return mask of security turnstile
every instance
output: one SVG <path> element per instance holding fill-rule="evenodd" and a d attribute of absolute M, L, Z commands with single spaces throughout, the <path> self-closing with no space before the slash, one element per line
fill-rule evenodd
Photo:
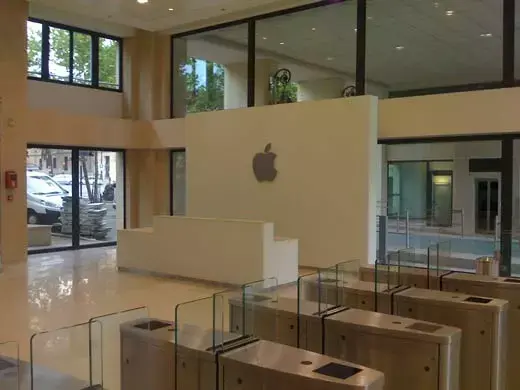
<path fill-rule="evenodd" d="M 366 305 L 356 306 L 360 296 L 365 296 L 367 303 L 370 295 L 374 297 L 371 309 L 379 311 L 462 328 L 463 333 L 461 352 L 461 389 L 482 390 L 503 390 L 505 386 L 505 367 L 502 356 L 506 353 L 507 331 L 506 327 L 508 303 L 504 300 L 459 294 L 404 286 L 395 286 L 384 283 L 377 283 L 349 280 L 338 281 L 321 279 L 317 275 L 314 279 L 307 277 L 304 290 L 308 299 L 314 299 L 316 295 L 345 302 L 351 307 L 367 309 Z M 486 346 L 481 348 L 482 343 Z"/>
<path fill-rule="evenodd" d="M 315 312 L 318 306 L 315 302 L 303 301 L 290 298 L 282 298 L 272 301 L 265 296 L 247 297 L 251 300 L 246 305 L 246 310 L 253 311 L 249 316 L 252 322 L 247 325 L 255 336 L 289 345 L 297 344 L 302 348 L 323 353 L 327 355 L 375 368 L 385 373 L 385 389 L 390 390 L 438 390 L 459 389 L 459 360 L 461 333 L 460 329 L 396 316 L 342 307 L 331 307 L 321 313 Z M 233 329 L 241 330 L 244 302 L 240 297 L 229 301 L 231 306 L 230 313 Z"/>
<path fill-rule="evenodd" d="M 507 323 L 508 334 L 507 357 L 505 354 L 499 357 L 502 364 L 506 367 L 507 383 L 506 389 L 520 389 L 520 375 L 518 371 L 518 363 L 520 360 L 520 279 L 507 277 L 496 277 L 462 273 L 452 272 L 443 276 L 441 285 L 443 290 L 458 293 L 460 292 L 503 299 L 509 301 L 509 309 Z"/>
<path fill-rule="evenodd" d="M 417 267 L 397 266 L 392 265 L 388 266 L 382 265 L 383 272 L 378 272 L 378 282 L 384 283 L 388 283 L 389 280 L 396 284 L 414 287 L 432 289 L 440 289 L 440 281 L 443 275 L 450 273 L 450 271 L 422 268 Z M 373 265 L 367 265 L 359 267 L 359 280 L 370 282 L 375 282 L 376 274 L 376 267 Z"/>
<path fill-rule="evenodd" d="M 121 324 L 121 367 L 122 383 L 121 390 L 173 390 L 258 390 L 276 388 L 310 390 L 320 389 L 333 390 L 382 390 L 384 386 L 384 375 L 380 372 L 360 365 L 348 363 L 334 358 L 292 347 L 250 337 L 229 333 L 218 333 L 203 330 L 195 326 L 183 325 L 181 333 L 173 337 L 173 323 L 154 319 L 143 319 Z"/>
<path fill-rule="evenodd" d="M 499 359 L 501 367 L 505 367 L 506 375 L 506 389 L 520 389 L 520 376 L 517 371 L 517 367 L 520 360 L 520 335 L 518 331 L 520 327 L 520 278 L 497 277 L 450 271 L 429 271 L 424 268 L 402 267 L 389 267 L 388 271 L 391 280 L 395 280 L 398 272 L 403 283 L 408 284 L 414 283 L 418 286 L 434 288 L 440 290 L 503 299 L 509 301 L 509 309 L 507 317 L 507 355 L 501 355 Z M 375 280 L 375 266 L 360 266 L 359 276 L 362 280 L 371 281 Z M 380 278 L 384 279 L 385 275 L 380 274 Z M 428 285 L 428 275 L 431 281 Z"/>

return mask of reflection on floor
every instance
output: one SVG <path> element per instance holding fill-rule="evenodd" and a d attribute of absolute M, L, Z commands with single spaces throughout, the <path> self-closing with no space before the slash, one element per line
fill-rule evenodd
<path fill-rule="evenodd" d="M 93 359 L 95 365 L 103 364 L 103 377 L 105 388 L 119 389 L 119 356 L 120 350 L 119 323 L 148 316 L 174 322 L 175 308 L 180 303 L 201 299 L 223 290 L 222 287 L 188 281 L 165 279 L 116 271 L 115 248 L 93 248 L 81 250 L 29 256 L 27 263 L 6 266 L 0 276 L 0 309 L 2 316 L 0 323 L 0 359 L 6 357 L 15 358 L 19 354 L 21 365 L 22 390 L 29 389 L 28 363 L 30 359 L 30 346 L 38 384 L 33 390 L 68 389 L 82 389 L 90 382 L 89 359 Z M 207 299 L 207 304 L 183 305 L 178 312 L 182 314 L 184 323 L 213 324 L 212 301 Z M 0 368 L 0 390 L 10 390 L 8 383 L 16 382 L 16 377 L 8 367 L 5 371 Z M 96 320 L 93 327 L 86 322 L 93 317 L 106 315 L 110 313 L 117 314 Z M 296 287 L 284 288 L 283 295 L 296 295 Z M 238 289 L 227 296 L 235 296 L 243 291 Z M 221 312 L 222 319 L 229 318 L 229 314 Z M 103 338 L 99 333 L 99 329 L 103 329 Z M 137 310 L 118 313 L 133 308 Z M 94 378 L 92 383 L 102 383 Z M 229 305 L 221 305 L 226 311 Z"/>
<path fill-rule="evenodd" d="M 3 314 L 0 323 L 0 341 L 17 341 L 20 345 L 20 355 L 22 360 L 29 361 L 29 338 L 34 333 L 84 322 L 92 317 L 140 306 L 147 306 L 151 316 L 173 320 L 175 304 L 208 296 L 219 290 L 219 288 L 198 283 L 157 278 L 126 273 L 119 273 L 116 269 L 115 248 L 97 248 L 82 250 L 29 256 L 28 263 L 4 266 L 4 271 L 0 276 L 0 310 Z M 64 341 L 55 345 L 45 345 L 46 356 L 53 351 L 60 352 L 58 348 L 70 348 L 71 344 Z"/>

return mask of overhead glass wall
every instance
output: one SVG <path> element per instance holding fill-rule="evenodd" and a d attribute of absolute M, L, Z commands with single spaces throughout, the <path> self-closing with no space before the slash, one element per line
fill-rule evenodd
<path fill-rule="evenodd" d="M 248 67 L 247 46 L 247 23 L 236 26 L 208 31 L 173 39 L 173 66 L 172 97 L 174 117 L 182 117 L 188 114 L 209 111 L 247 107 L 247 71 Z"/>
<path fill-rule="evenodd" d="M 493 256 L 501 250 L 500 236 L 501 194 L 502 182 L 501 141 L 467 141 L 467 142 L 396 144 L 386 145 L 386 203 L 383 209 L 388 218 L 388 251 L 411 248 L 424 260 L 430 246 L 440 242 L 445 243 L 450 249 L 450 256 L 445 256 L 446 267 L 455 269 L 474 270 L 474 259 L 480 256 Z M 422 160 L 409 161 L 410 157 L 422 157 Z"/>
<path fill-rule="evenodd" d="M 482 86 L 472 85 L 468 89 L 484 88 L 485 84 L 502 82 L 502 1 L 406 1 L 400 2 L 380 0 L 367 1 L 366 42 L 366 77 L 368 83 L 373 82 L 386 86 L 391 96 L 441 92 L 443 88 L 463 85 L 482 84 Z"/>
<path fill-rule="evenodd" d="M 369 94 L 381 97 L 395 97 L 507 87 L 515 84 L 511 65 L 516 57 L 516 69 L 520 69 L 520 36 L 515 40 L 516 52 L 512 44 L 516 32 L 513 13 L 504 12 L 504 3 L 510 11 L 511 3 L 519 0 L 442 2 L 406 1 L 394 2 L 382 0 L 366 1 L 323 0 L 304 6 L 255 17 L 236 25 L 217 26 L 173 36 L 173 116 L 177 117 L 196 112 L 243 107 L 247 103 L 252 106 L 352 96 L 356 94 Z M 210 91 L 213 73 L 218 81 L 216 99 L 207 101 L 206 90 Z M 207 70 L 206 62 L 217 64 Z M 205 74 L 210 74 L 208 83 Z"/>
<path fill-rule="evenodd" d="M 356 18 L 356 0 L 347 2 L 331 2 L 330 5 L 263 19 L 256 21 L 255 42 L 255 106 L 335 98 L 353 94 L 355 88 L 357 23 Z"/>

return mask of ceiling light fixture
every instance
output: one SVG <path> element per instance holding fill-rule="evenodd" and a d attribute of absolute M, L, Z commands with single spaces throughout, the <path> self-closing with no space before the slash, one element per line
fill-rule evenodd
<path fill-rule="evenodd" d="M 145 4 L 148 3 L 148 0 L 137 0 L 137 3 L 141 4 Z"/>
<path fill-rule="evenodd" d="M 373 17 L 372 16 L 368 16 L 367 19 L 368 20 L 373 20 Z"/>
<path fill-rule="evenodd" d="M 265 37 L 262 37 L 263 40 L 267 40 L 267 37 L 263 36 Z"/>
<path fill-rule="evenodd" d="M 454 11 L 452 10 L 448 10 L 445 12 L 446 16 L 452 16 L 454 13 Z"/>
<path fill-rule="evenodd" d="M 310 30 L 315 31 L 316 31 L 316 27 L 315 29 L 314 27 Z"/>
<path fill-rule="evenodd" d="M 327 59 L 326 57 L 327 61 L 331 61 L 334 60 L 334 57 L 327 57 Z"/>
<path fill-rule="evenodd" d="M 479 35 L 482 37 L 492 37 L 492 33 L 483 33 Z"/>
<path fill-rule="evenodd" d="M 285 42 L 281 42 L 278 44 L 283 45 L 285 44 Z"/>
<path fill-rule="evenodd" d="M 438 8 L 440 4 L 438 3 L 440 2 L 434 2 L 433 5 L 435 8 Z"/>
<path fill-rule="evenodd" d="M 400 46 L 396 46 L 395 49 L 399 51 L 404 49 L 404 46 L 398 45 Z"/>
<path fill-rule="evenodd" d="M 358 33 L 357 32 L 357 28 L 354 28 L 354 32 Z"/>
<path fill-rule="evenodd" d="M 169 9 L 167 10 L 171 12 L 175 10 L 173 8 L 169 8 Z"/>

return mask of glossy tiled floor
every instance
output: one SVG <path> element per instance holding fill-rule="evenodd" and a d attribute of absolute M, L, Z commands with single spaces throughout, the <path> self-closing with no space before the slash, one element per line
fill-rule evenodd
<path fill-rule="evenodd" d="M 6 267 L 0 277 L 0 341 L 14 340 L 20 343 L 20 357 L 25 360 L 29 360 L 29 338 L 34 333 L 88 321 L 91 317 L 141 306 L 147 306 L 152 317 L 174 320 L 174 306 L 179 303 L 204 297 L 216 292 L 219 288 L 190 282 L 165 279 L 127 273 L 121 273 L 116 270 L 115 249 L 101 248 L 30 256 L 28 262 Z M 52 347 L 50 340 L 40 339 L 43 347 L 48 348 Z"/>

